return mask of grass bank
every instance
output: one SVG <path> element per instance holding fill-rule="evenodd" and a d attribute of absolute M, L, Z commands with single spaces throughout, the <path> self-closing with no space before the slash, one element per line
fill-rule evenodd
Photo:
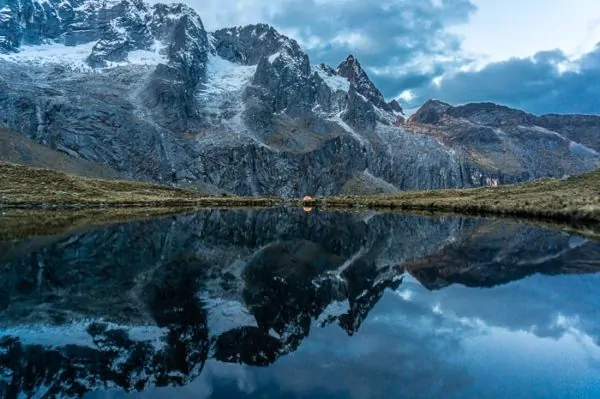
<path fill-rule="evenodd" d="M 78 177 L 50 170 L 33 168 L 12 164 L 2 164 L 0 168 L 0 207 L 23 208 L 91 208 L 106 207 L 121 208 L 125 207 L 183 209 L 207 207 L 218 208 L 251 206 L 256 207 L 267 207 L 287 205 L 294 206 L 333 208 L 364 208 L 388 210 L 449 212 L 475 215 L 497 215 L 592 223 L 600 222 L 600 170 L 563 180 L 545 179 L 533 182 L 489 188 L 441 190 L 406 192 L 392 195 L 352 196 L 317 198 L 310 201 L 263 197 L 209 196 L 205 194 L 166 186 L 127 181 L 96 180 Z"/>
<path fill-rule="evenodd" d="M 342 208 L 359 207 L 378 209 L 390 209 L 422 211 L 453 212 L 467 214 L 512 216 L 567 221 L 600 222 L 600 170 L 563 180 L 545 179 L 519 184 L 485 188 L 438 190 L 407 192 L 392 195 L 354 196 L 319 198 L 308 203 L 313 206 L 322 206 Z"/>
<path fill-rule="evenodd" d="M 0 207 L 17 208 L 51 209 L 112 207 L 117 208 L 149 207 L 156 208 L 171 208 L 176 209 L 194 207 L 259 206 L 271 206 L 280 204 L 283 199 L 258 197 L 212 196 L 205 193 L 176 188 L 167 186 L 130 181 L 89 179 L 52 170 L 5 163 L 0 166 Z"/>

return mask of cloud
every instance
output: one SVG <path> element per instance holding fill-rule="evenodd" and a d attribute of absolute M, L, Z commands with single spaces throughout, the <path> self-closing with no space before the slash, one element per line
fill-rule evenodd
<path fill-rule="evenodd" d="M 479 69 L 445 73 L 438 86 L 432 82 L 428 82 L 413 91 L 415 95 L 413 99 L 405 104 L 408 108 L 415 108 L 429 98 L 435 98 L 452 103 L 461 103 L 485 101 L 493 101 L 539 114 L 552 112 L 559 113 L 583 113 L 596 114 L 600 113 L 600 43 L 595 49 L 575 60 L 569 58 L 560 50 L 538 52 L 534 56 L 526 58 L 515 58 L 500 62 L 493 62 Z"/>
<path fill-rule="evenodd" d="M 285 32 L 293 32 L 293 36 L 301 45 L 312 43 L 307 49 L 313 62 L 325 62 L 335 66 L 349 54 L 354 54 L 366 68 L 370 76 L 387 97 L 395 95 L 401 91 L 426 82 L 458 63 L 466 61 L 461 54 L 461 42 L 459 37 L 448 32 L 450 27 L 468 22 L 470 16 L 476 9 L 469 0 L 408 0 L 384 1 L 376 3 L 359 0 L 288 0 L 284 6 L 273 12 L 270 22 Z"/>

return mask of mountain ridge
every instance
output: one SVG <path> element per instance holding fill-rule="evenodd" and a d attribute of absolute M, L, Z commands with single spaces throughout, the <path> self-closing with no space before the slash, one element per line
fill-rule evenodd
<path fill-rule="evenodd" d="M 492 180 L 502 184 L 546 177 L 560 177 L 600 168 L 596 134 L 600 119 L 546 118 L 543 126 L 527 125 L 519 135 L 512 123 L 499 123 L 491 116 L 466 115 L 469 110 L 456 107 L 450 124 L 424 123 L 413 115 L 407 121 L 397 100 L 387 101 L 352 54 L 336 68 L 324 64 L 314 65 L 295 40 L 288 38 L 265 23 L 207 32 L 198 13 L 184 5 L 147 4 L 136 0 L 75 0 L 69 2 L 26 0 L 12 0 L 0 11 L 1 18 L 9 22 L 0 29 L 0 116 L 0 124 L 56 151 L 111 167 L 129 179 L 188 187 L 202 181 L 240 195 L 274 195 L 287 197 L 336 194 L 351 186 L 351 180 L 375 184 L 366 191 L 427 189 L 484 186 Z"/>

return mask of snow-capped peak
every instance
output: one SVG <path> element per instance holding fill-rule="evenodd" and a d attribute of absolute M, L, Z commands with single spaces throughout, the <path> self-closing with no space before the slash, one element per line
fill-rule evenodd
<path fill-rule="evenodd" d="M 392 110 L 391 106 L 386 102 L 384 96 L 369 78 L 359 62 L 351 53 L 338 67 L 338 74 L 348 79 L 353 86 L 355 87 L 356 91 L 368 99 L 374 105 L 379 108 L 386 111 L 391 112 Z"/>
<path fill-rule="evenodd" d="M 350 83 L 347 78 L 341 76 L 331 67 L 325 64 L 321 64 L 313 68 L 313 71 L 317 73 L 322 80 L 326 83 L 331 90 L 335 92 L 338 91 L 348 92 L 350 87 Z"/>

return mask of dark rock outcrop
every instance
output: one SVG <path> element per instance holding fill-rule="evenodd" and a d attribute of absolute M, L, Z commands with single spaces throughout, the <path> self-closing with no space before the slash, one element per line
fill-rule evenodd
<path fill-rule="evenodd" d="M 393 99 L 392 101 L 388 103 L 392 111 L 403 114 L 404 113 L 403 109 L 399 103 L 396 99 Z"/>
<path fill-rule="evenodd" d="M 351 84 L 355 86 L 357 92 L 363 96 L 375 106 L 386 111 L 393 111 L 392 105 L 387 103 L 379 90 L 369 78 L 359 62 L 353 55 L 349 55 L 338 67 L 338 74 L 348 79 Z"/>

